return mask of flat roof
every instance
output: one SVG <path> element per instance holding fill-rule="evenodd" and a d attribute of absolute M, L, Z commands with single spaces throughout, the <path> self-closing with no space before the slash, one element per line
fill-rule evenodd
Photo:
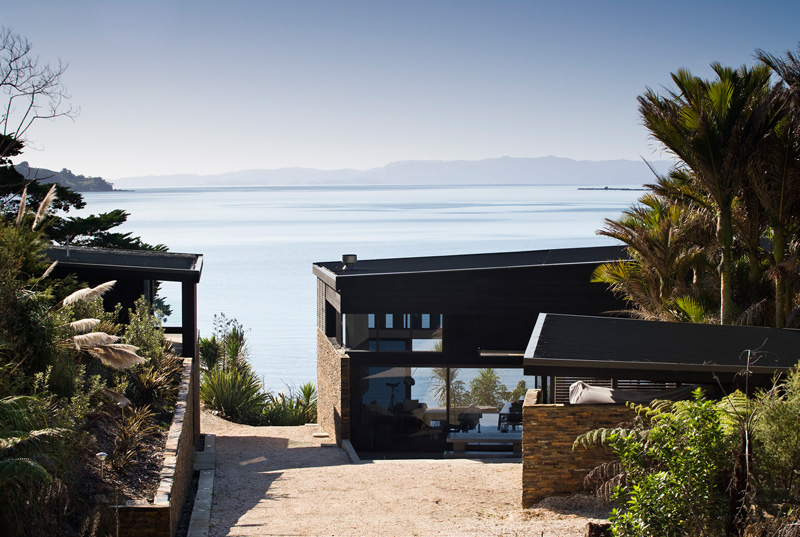
<path fill-rule="evenodd" d="M 314 271 L 319 275 L 318 269 L 322 269 L 338 277 L 354 277 L 368 275 L 428 272 L 442 271 L 488 269 L 579 263 L 598 263 L 627 257 L 624 245 L 609 246 L 555 249 L 511 252 L 437 256 L 376 259 L 358 260 L 354 267 L 345 267 L 341 260 L 314 263 Z"/>
<path fill-rule="evenodd" d="M 199 254 L 137 250 L 79 247 L 50 246 L 47 251 L 47 258 L 58 262 L 57 268 L 60 272 L 95 270 L 100 270 L 133 277 L 171 281 L 198 280 L 202 271 L 203 256 Z"/>
<path fill-rule="evenodd" d="M 636 378 L 660 380 L 713 381 L 713 374 L 723 375 L 729 379 L 746 370 L 749 356 L 751 374 L 771 376 L 788 372 L 800 359 L 800 330 L 774 328 L 647 321 L 634 319 L 541 313 L 538 318 L 523 359 L 526 374 L 571 375 L 602 372 L 608 378 Z"/>

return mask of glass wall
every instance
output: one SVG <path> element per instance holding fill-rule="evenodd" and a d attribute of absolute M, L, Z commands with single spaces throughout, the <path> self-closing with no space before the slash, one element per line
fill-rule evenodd
<path fill-rule="evenodd" d="M 444 408 L 436 409 L 436 399 L 431 398 L 430 391 L 431 370 L 427 368 L 385 367 L 352 368 L 351 391 L 353 396 L 351 434 L 351 440 L 356 449 L 363 452 L 382 451 L 429 452 L 443 452 L 445 444 Z"/>
<path fill-rule="evenodd" d="M 401 314 L 392 313 L 388 314 L 345 314 L 343 320 L 345 327 L 345 347 L 352 350 L 405 352 L 406 351 L 434 351 L 441 350 L 443 316 L 439 314 L 422 313 L 414 314 L 409 313 Z"/>
<path fill-rule="evenodd" d="M 441 453 L 452 448 L 446 442 L 447 433 L 455 432 L 486 433 L 521 430 L 521 406 L 511 405 L 524 398 L 527 387 L 521 369 L 461 368 L 361 367 L 352 369 L 351 390 L 353 420 L 351 426 L 351 437 L 354 447 L 361 452 L 379 452 L 384 451 Z"/>

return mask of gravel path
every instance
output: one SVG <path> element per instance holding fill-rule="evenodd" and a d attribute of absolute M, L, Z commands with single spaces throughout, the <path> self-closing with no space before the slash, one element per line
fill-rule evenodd
<path fill-rule="evenodd" d="M 593 499 L 588 497 L 552 498 L 531 509 L 521 509 L 521 464 L 517 462 L 482 462 L 467 460 L 395 460 L 350 464 L 344 452 L 311 436 L 320 429 L 313 425 L 298 427 L 253 427 L 234 424 L 204 412 L 202 416 L 202 432 L 216 435 L 216 467 L 214 495 L 209 536 L 444 536 L 551 537 L 584 536 L 587 521 L 605 518 L 608 512 L 596 507 Z"/>

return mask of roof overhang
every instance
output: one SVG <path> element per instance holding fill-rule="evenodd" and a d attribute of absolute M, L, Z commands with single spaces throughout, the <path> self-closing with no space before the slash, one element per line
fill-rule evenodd
<path fill-rule="evenodd" d="M 800 331 L 770 328 L 658 322 L 619 318 L 566 315 L 544 313 L 539 315 L 523 359 L 525 374 L 538 375 L 582 376 L 685 382 L 711 382 L 716 378 L 727 381 L 748 371 L 753 375 L 771 377 L 786 373 L 800 360 Z"/>
<path fill-rule="evenodd" d="M 74 273 L 81 277 L 91 277 L 95 275 L 111 279 L 133 279 L 171 281 L 198 283 L 202 272 L 203 256 L 199 254 L 178 253 L 143 250 L 129 250 L 97 248 L 51 246 L 47 251 L 47 257 L 53 261 L 57 261 L 56 272 L 62 274 Z"/>

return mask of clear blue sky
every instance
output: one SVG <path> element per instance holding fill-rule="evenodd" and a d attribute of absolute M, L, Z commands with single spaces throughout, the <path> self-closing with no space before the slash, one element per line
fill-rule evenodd
<path fill-rule="evenodd" d="M 509 0 L 283 1 L 28 1 L 3 4 L 0 23 L 29 39 L 43 61 L 60 57 L 70 64 L 64 79 L 81 114 L 73 121 L 40 122 L 29 131 L 30 148 L 22 157 L 33 165 L 114 178 L 152 174 L 203 173 L 296 166 L 326 169 L 378 167 L 396 160 L 475 160 L 499 156 L 532 157 L 551 155 L 586 160 L 663 158 L 640 125 L 635 98 L 648 87 L 658 88 L 669 83 L 669 73 L 683 66 L 706 77 L 712 60 L 731 65 L 752 64 L 756 47 L 778 54 L 796 49 L 800 36 L 800 1 L 782 1 L 558 2 Z"/>

